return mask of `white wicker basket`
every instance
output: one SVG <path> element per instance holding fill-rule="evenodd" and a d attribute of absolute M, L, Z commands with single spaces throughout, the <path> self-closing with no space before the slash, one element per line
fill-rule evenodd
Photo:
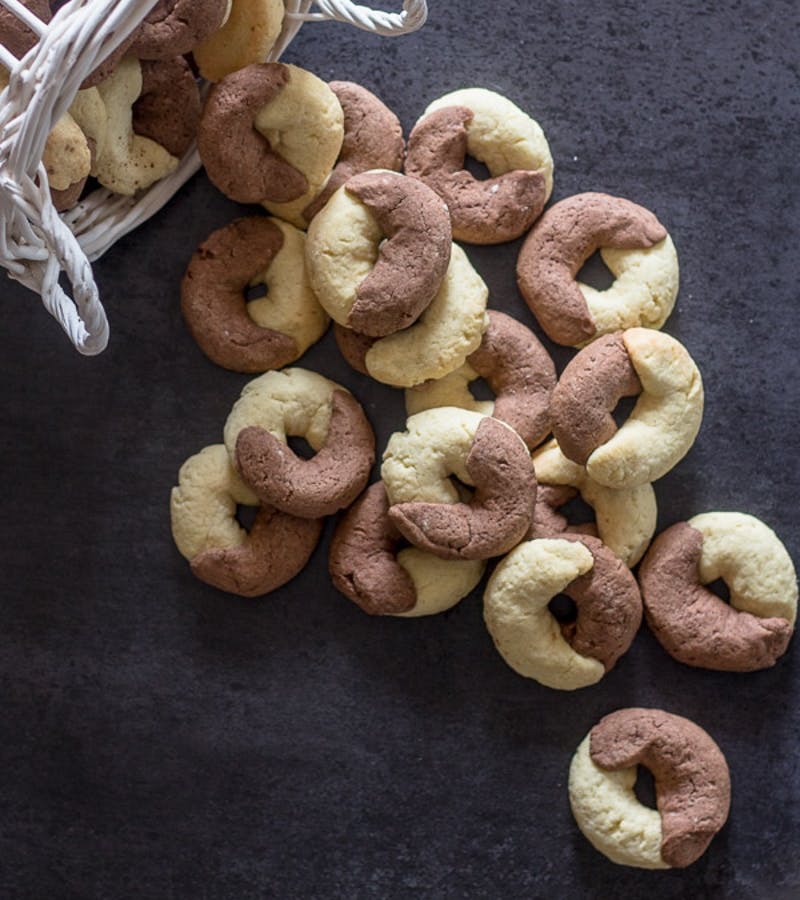
<path fill-rule="evenodd" d="M 107 346 L 109 329 L 90 265 L 120 238 L 157 212 L 201 166 L 195 147 L 189 150 L 176 171 L 133 198 L 111 194 L 106 189 L 97 190 L 61 217 L 52 205 L 46 171 L 41 161 L 46 140 L 55 122 L 68 110 L 84 78 L 123 42 L 154 6 L 157 0 L 69 0 L 46 27 L 17 0 L 0 0 L 1 4 L 41 36 L 39 42 L 19 61 L 0 44 L 0 63 L 11 72 L 7 88 L 0 93 L 0 260 L 10 277 L 40 294 L 46 309 L 57 319 L 78 351 L 89 356 L 101 352 Z M 286 0 L 286 15 L 282 31 L 267 60 L 277 61 L 305 21 L 338 20 L 388 37 L 419 29 L 427 17 L 427 0 L 404 0 L 402 13 L 375 11 L 347 0 Z M 63 271 L 71 284 L 71 297 L 58 282 Z"/>

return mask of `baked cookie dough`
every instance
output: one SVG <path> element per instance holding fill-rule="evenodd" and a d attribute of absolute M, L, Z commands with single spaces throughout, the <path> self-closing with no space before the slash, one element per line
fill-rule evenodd
<path fill-rule="evenodd" d="M 493 244 L 512 240 L 525 232 L 540 214 L 552 190 L 553 161 L 541 127 L 507 98 L 483 88 L 468 88 L 447 94 L 429 105 L 409 135 L 405 172 L 422 180 L 445 200 L 450 210 L 454 239 L 477 244 Z M 478 180 L 463 167 L 467 154 L 484 163 L 492 176 L 488 180 Z"/>
<path fill-rule="evenodd" d="M 370 171 L 353 176 L 335 193 L 309 226 L 306 259 L 311 283 L 321 305 L 336 322 L 371 337 L 383 337 L 410 326 L 430 304 L 440 289 L 450 260 L 452 237 L 447 209 L 438 196 L 420 182 L 397 173 L 385 171 Z"/>
<path fill-rule="evenodd" d="M 444 560 L 414 547 L 401 548 L 404 539 L 388 517 L 389 503 L 383 483 L 378 481 L 368 488 L 350 508 L 338 525 L 332 540 L 329 557 L 329 570 L 334 586 L 368 614 L 412 617 L 435 614 L 453 607 L 477 585 L 485 569 L 485 562 L 480 560 Z"/>
<path fill-rule="evenodd" d="M 478 348 L 468 356 L 463 366 L 440 379 L 425 382 L 405 391 L 406 414 L 413 415 L 426 409 L 442 406 L 456 406 L 496 418 L 511 426 L 530 448 L 537 446 L 550 432 L 549 403 L 556 380 L 555 366 L 547 351 L 531 331 L 512 317 L 496 310 L 487 310 L 489 323 Z M 469 383 L 483 377 L 496 396 L 494 401 L 482 401 L 475 399 L 469 389 Z"/>
<path fill-rule="evenodd" d="M 141 60 L 165 60 L 181 56 L 190 52 L 203 40 L 218 30 L 226 20 L 231 6 L 230 0 L 159 0 L 138 28 L 130 52 Z"/>
<path fill-rule="evenodd" d="M 331 514 L 353 502 L 367 484 L 375 455 L 375 437 L 359 402 L 344 388 L 316 373 L 300 368 L 291 368 L 267 373 L 247 383 L 231 412 L 224 427 L 224 439 L 231 459 L 246 483 L 262 501 L 292 515 L 314 518 Z M 316 453 L 311 459 L 301 459 L 288 447 L 288 436 L 304 438 Z"/>
<path fill-rule="evenodd" d="M 594 510 L 596 518 L 596 534 L 608 548 L 623 560 L 631 568 L 641 559 L 652 539 L 657 523 L 657 507 L 655 493 L 651 484 L 643 484 L 632 488 L 615 490 L 595 482 L 588 474 L 585 467 L 566 459 L 554 438 L 536 451 L 532 456 L 538 484 L 536 511 L 530 537 L 543 537 L 556 536 L 564 530 L 576 531 L 557 510 L 578 492 L 583 500 Z M 567 488 L 556 492 L 546 488 Z"/>
<path fill-rule="evenodd" d="M 406 329 L 376 340 L 338 325 L 334 329 L 337 343 L 344 357 L 353 368 L 383 383 L 398 387 L 409 387 L 431 379 L 438 379 L 460 367 L 469 355 L 478 348 L 489 321 L 486 311 L 488 288 L 469 262 L 462 248 L 453 243 L 448 269 L 437 295 L 415 323 Z"/>
<path fill-rule="evenodd" d="M 199 87 L 188 63 L 183 57 L 177 56 L 170 59 L 141 62 L 142 86 L 139 96 L 132 106 L 132 124 L 134 133 L 152 140 L 163 147 L 173 156 L 180 159 L 186 154 L 196 137 L 201 109 Z"/>
<path fill-rule="evenodd" d="M 228 75 L 252 64 L 264 62 L 281 32 L 285 11 L 283 0 L 231 0 L 229 13 L 222 26 L 193 48 L 193 56 L 202 77 L 209 81 L 216 82 Z"/>
<path fill-rule="evenodd" d="M 700 857 L 727 820 L 730 806 L 730 776 L 724 755 L 706 731 L 687 719 L 655 709 L 629 708 L 610 713 L 594 726 L 579 746 L 572 760 L 569 776 L 569 797 L 573 815 L 582 833 L 598 851 L 617 864 L 650 869 L 688 866 Z M 634 793 L 638 764 L 646 766 L 654 775 L 657 810 L 642 805 Z"/>
<path fill-rule="evenodd" d="M 520 674 L 549 687 L 564 690 L 575 690 L 598 682 L 628 649 L 641 623 L 642 605 L 636 581 L 623 562 L 597 539 L 589 536 L 564 533 L 555 538 L 529 540 L 519 545 L 497 564 L 484 593 L 484 619 L 497 649 L 508 665 Z M 560 624 L 547 607 L 557 594 L 565 594 L 576 603 L 577 617 L 574 622 Z"/>
<path fill-rule="evenodd" d="M 406 431 L 393 433 L 386 446 L 381 471 L 390 501 L 389 517 L 392 523 L 409 542 L 444 559 L 485 559 L 505 553 L 523 538 L 531 524 L 535 502 L 536 482 L 528 451 L 522 439 L 508 426 L 498 420 L 455 407 L 442 407 L 422 412 L 408 419 Z M 451 475 L 476 490 L 467 503 L 461 500 Z"/>
<path fill-rule="evenodd" d="M 182 281 L 181 302 L 184 319 L 190 332 L 206 355 L 217 364 L 235 371 L 254 373 L 280 368 L 298 359 L 326 330 L 329 318 L 318 303 L 308 280 L 305 265 L 305 234 L 287 223 L 267 217 L 251 217 L 237 220 L 212 233 L 194 253 Z M 246 302 L 246 288 L 265 284 L 268 292 L 266 297 Z"/>
<path fill-rule="evenodd" d="M 91 172 L 103 186 L 115 193 L 131 196 L 145 189 L 177 168 L 179 160 L 164 147 L 149 138 L 136 134 L 133 127 L 133 107 L 142 92 L 143 81 L 141 65 L 135 57 L 128 56 L 119 62 L 114 72 L 96 87 L 104 106 L 106 117 L 106 138 L 98 152 Z"/>
<path fill-rule="evenodd" d="M 247 597 L 263 595 L 285 584 L 305 566 L 319 539 L 324 521 L 291 516 L 267 506 L 260 506 L 249 532 L 242 528 L 236 520 L 237 505 L 259 506 L 259 501 L 241 480 L 231 465 L 224 445 L 211 445 L 190 458 L 180 468 L 178 485 L 172 489 L 170 503 L 172 534 L 179 552 L 190 562 L 193 573 L 203 581 L 228 592 Z"/>
<path fill-rule="evenodd" d="M 559 344 L 581 347 L 603 334 L 640 326 L 657 329 L 663 325 L 673 308 L 679 287 L 679 271 L 676 251 L 666 230 L 651 212 L 625 199 L 600 193 L 583 193 L 563 200 L 548 209 L 527 236 L 518 256 L 517 279 L 520 292 L 548 337 Z M 607 290 L 599 291 L 575 279 L 590 255 L 599 249 L 604 262 L 615 277 L 614 283 Z"/>
<path fill-rule="evenodd" d="M 673 657 L 688 665 L 727 671 L 753 671 L 772 666 L 784 654 L 793 633 L 797 610 L 798 587 L 794 566 L 783 544 L 769 526 L 752 516 L 735 512 L 710 512 L 672 526 L 658 536 L 642 562 L 639 573 L 647 621 L 656 638 Z M 704 586 L 721 577 L 730 590 L 730 605 Z"/>
<path fill-rule="evenodd" d="M 225 77 L 210 90 L 201 118 L 198 133 L 198 150 L 209 179 L 227 196 L 241 203 L 262 203 L 281 218 L 304 229 L 307 224 L 300 213 L 317 194 L 332 170 L 343 141 L 343 113 L 338 100 L 327 84 L 311 73 L 296 66 L 279 63 L 252 64 Z M 288 200 L 298 207 L 293 214 Z M 282 205 L 273 207 L 269 200 Z"/>
<path fill-rule="evenodd" d="M 690 449 L 699 431 L 703 412 L 703 387 L 699 370 L 683 345 L 670 336 L 650 329 L 634 328 L 600 338 L 579 352 L 566 367 L 553 393 L 550 410 L 554 435 L 563 453 L 571 460 L 585 466 L 589 476 L 600 484 L 616 489 L 629 488 L 655 481 L 676 465 Z M 627 420 L 618 430 L 611 413 L 621 397 L 635 396 L 639 399 Z"/>

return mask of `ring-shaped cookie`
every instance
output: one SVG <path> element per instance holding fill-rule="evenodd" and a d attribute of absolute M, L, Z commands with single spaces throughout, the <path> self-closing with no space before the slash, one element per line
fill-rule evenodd
<path fill-rule="evenodd" d="M 343 111 L 343 141 L 335 166 L 322 190 L 302 212 L 303 217 L 308 223 L 321 210 L 338 188 L 354 175 L 370 170 L 381 169 L 400 172 L 402 168 L 405 148 L 401 123 L 395 114 L 376 96 L 361 85 L 344 81 L 331 81 L 329 86 L 338 99 Z"/>
<path fill-rule="evenodd" d="M 526 237 L 517 260 L 517 279 L 520 292 L 546 334 L 557 344 L 581 347 L 601 335 L 633 327 L 661 328 L 671 312 L 678 292 L 679 272 L 677 255 L 669 235 L 653 213 L 623 198 L 592 192 L 568 197 L 548 209 Z M 597 250 L 616 280 L 607 290 L 599 291 L 577 280 L 576 276 L 590 256 Z"/>
<path fill-rule="evenodd" d="M 331 544 L 329 556 L 329 570 L 334 586 L 367 613 L 375 615 L 392 615 L 410 617 L 437 614 L 453 607 L 477 585 L 485 569 L 486 563 L 480 560 L 444 560 L 414 547 L 401 547 L 403 539 L 388 517 L 389 502 L 383 483 L 378 481 L 367 489 L 350 508 L 337 526 Z"/>
<path fill-rule="evenodd" d="M 132 108 L 141 93 L 143 84 L 141 65 L 135 57 L 128 56 L 119 63 L 113 73 L 96 87 L 104 106 L 107 120 L 106 137 L 94 163 L 92 173 L 103 186 L 116 193 L 131 196 L 177 169 L 179 160 L 161 145 L 150 139 L 134 133 Z"/>
<path fill-rule="evenodd" d="M 377 340 L 338 325 L 333 328 L 337 343 L 344 357 L 353 368 L 385 384 L 407 388 L 428 380 L 441 378 L 463 365 L 467 357 L 478 348 L 489 321 L 486 312 L 488 288 L 470 263 L 463 249 L 453 243 L 448 269 L 438 293 L 416 322 L 408 328 Z"/>
<path fill-rule="evenodd" d="M 622 559 L 631 568 L 641 559 L 654 535 L 657 522 L 657 507 L 655 493 L 651 484 L 643 484 L 632 488 L 615 490 L 597 483 L 589 476 L 584 467 L 566 458 L 555 440 L 551 440 L 532 454 L 538 484 L 537 505 L 531 537 L 556 536 L 564 530 L 576 531 L 557 510 L 559 506 L 569 501 L 576 490 L 595 513 L 597 535 L 609 549 Z M 575 491 L 548 491 L 547 487 L 566 487 Z"/>
<path fill-rule="evenodd" d="M 132 108 L 132 119 L 133 131 L 137 134 L 151 139 L 179 159 L 188 151 L 196 137 L 201 109 L 199 87 L 188 63 L 183 57 L 178 56 L 168 59 L 153 61 L 141 61 L 142 89 Z"/>
<path fill-rule="evenodd" d="M 765 524 L 747 513 L 711 512 L 671 526 L 657 537 L 641 564 L 639 577 L 648 625 L 664 648 L 675 658 L 687 665 L 725 671 L 753 671 L 770 667 L 783 655 L 794 631 L 797 609 L 798 588 L 794 565 L 779 537 Z M 705 586 L 721 577 L 728 584 L 730 605 Z"/>
<path fill-rule="evenodd" d="M 513 429 L 498 420 L 455 407 L 443 407 L 424 411 L 409 418 L 404 432 L 397 432 L 390 437 L 384 453 L 381 472 L 391 504 L 389 515 L 391 522 L 411 544 L 444 559 L 485 559 L 505 553 L 519 542 L 530 527 L 535 503 L 536 483 L 532 464 L 525 444 Z M 461 500 L 451 475 L 476 490 L 467 503 Z"/>
<path fill-rule="evenodd" d="M 571 762 L 568 785 L 571 810 L 582 833 L 598 851 L 617 864 L 649 869 L 660 869 L 688 866 L 704 853 L 712 839 L 727 821 L 730 805 L 730 775 L 724 755 L 709 734 L 690 720 L 655 709 L 629 708 L 615 711 L 599 721 L 580 744 Z M 654 776 L 657 810 L 640 803 L 634 791 L 639 763 L 647 767 Z"/>
<path fill-rule="evenodd" d="M 374 433 L 358 401 L 344 388 L 316 373 L 300 368 L 292 368 L 267 373 L 247 383 L 225 423 L 224 439 L 230 455 L 243 479 L 261 501 L 293 515 L 314 518 L 331 514 L 353 502 L 366 486 L 375 457 Z M 303 437 L 316 453 L 308 460 L 298 457 L 287 445 L 287 436 Z"/>
<path fill-rule="evenodd" d="M 426 382 L 405 391 L 405 403 L 408 416 L 436 406 L 455 406 L 492 416 L 511 426 L 530 448 L 537 446 L 550 431 L 549 403 L 556 380 L 555 366 L 547 351 L 533 333 L 521 323 L 501 311 L 487 310 L 489 323 L 478 348 L 469 356 L 462 367 L 438 380 Z M 494 401 L 477 401 L 469 390 L 469 383 L 482 376 L 496 396 Z"/>
<path fill-rule="evenodd" d="M 405 172 L 422 180 L 445 200 L 450 210 L 454 239 L 477 244 L 493 244 L 512 240 L 525 232 L 540 214 L 552 190 L 552 159 L 548 145 L 540 126 L 507 98 L 482 88 L 469 88 L 447 94 L 429 105 L 409 135 Z M 476 179 L 463 167 L 467 153 L 485 164 L 492 177 L 483 181 Z"/>
<path fill-rule="evenodd" d="M 703 387 L 699 370 L 683 345 L 670 336 L 650 329 L 634 328 L 617 334 L 603 336 L 579 352 L 565 368 L 553 393 L 550 408 L 554 436 L 566 457 L 586 467 L 588 475 L 600 484 L 616 489 L 629 488 L 655 481 L 676 465 L 690 449 L 700 428 L 703 411 Z M 631 414 L 618 430 L 611 413 L 621 397 L 636 395 L 638 399 Z"/>
<path fill-rule="evenodd" d="M 189 458 L 180 469 L 178 486 L 172 489 L 170 503 L 172 533 L 179 552 L 190 562 L 193 573 L 203 581 L 225 591 L 247 597 L 263 595 L 285 584 L 304 567 L 317 544 L 324 520 L 293 517 L 262 504 L 248 533 L 236 520 L 237 505 L 259 506 L 259 501 L 241 480 L 231 465 L 224 445 L 211 445 Z"/>
<path fill-rule="evenodd" d="M 0 43 L 19 60 L 38 42 L 39 36 L 11 11 L 0 5 Z M 23 6 L 33 15 L 45 24 L 49 23 L 52 17 L 49 0 L 20 0 Z"/>
<path fill-rule="evenodd" d="M 410 326 L 430 304 L 440 289 L 450 260 L 452 239 L 447 209 L 438 196 L 419 181 L 394 172 L 371 171 L 352 176 L 331 198 L 309 225 L 306 258 L 310 279 L 320 304 L 336 322 L 370 337 L 383 337 Z"/>
<path fill-rule="evenodd" d="M 181 306 L 188 329 L 206 355 L 217 364 L 235 371 L 254 373 L 280 368 L 298 359 L 325 332 L 329 319 L 319 305 L 308 280 L 304 259 L 305 234 L 287 223 L 264 217 L 251 217 L 237 220 L 212 233 L 195 251 L 182 281 Z M 259 284 L 267 285 L 267 297 L 246 302 L 246 290 Z"/>
<path fill-rule="evenodd" d="M 281 32 L 285 11 L 284 0 L 231 0 L 230 11 L 221 28 L 202 41 L 193 48 L 193 57 L 203 78 L 216 83 L 229 74 L 253 64 L 264 62 Z"/>
<path fill-rule="evenodd" d="M 628 649 L 641 623 L 642 605 L 636 580 L 621 560 L 597 539 L 590 536 L 564 533 L 555 538 L 529 540 L 519 545 L 499 562 L 488 583 L 484 596 L 484 620 L 497 649 L 507 664 L 517 672 L 546 686 L 562 690 L 574 690 L 597 683 Z M 547 608 L 551 600 L 562 593 L 570 597 L 578 608 L 575 622 L 559 623 Z"/>
<path fill-rule="evenodd" d="M 230 10 L 230 0 L 160 0 L 137 28 L 130 52 L 142 60 L 165 60 L 189 53 L 199 43 L 221 28 Z"/>

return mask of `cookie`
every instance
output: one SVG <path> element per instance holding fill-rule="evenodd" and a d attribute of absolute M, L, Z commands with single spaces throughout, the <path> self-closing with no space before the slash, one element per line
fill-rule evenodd
<path fill-rule="evenodd" d="M 511 426 L 530 448 L 537 446 L 550 432 L 549 403 L 556 380 L 555 366 L 547 351 L 533 333 L 521 323 L 502 312 L 487 310 L 489 323 L 478 348 L 469 355 L 463 366 L 440 379 L 426 382 L 406 390 L 405 402 L 408 415 L 439 406 L 455 406 L 492 416 Z M 470 392 L 469 383 L 482 377 L 496 396 L 494 401 L 477 401 Z"/>
<path fill-rule="evenodd" d="M 614 490 L 598 483 L 591 478 L 584 467 L 566 458 L 555 440 L 551 440 L 532 455 L 539 488 L 533 526 L 529 535 L 530 538 L 556 536 L 566 530 L 577 531 L 557 509 L 578 494 L 594 510 L 596 534 L 610 550 L 622 559 L 631 568 L 641 559 L 652 539 L 657 523 L 657 503 L 652 485 L 648 483 L 625 489 Z M 581 533 L 588 533 L 582 526 Z"/>
<path fill-rule="evenodd" d="M 187 54 L 201 42 L 220 29 L 227 18 L 230 8 L 230 0 L 159 0 L 142 22 L 137 30 L 130 52 L 141 60 L 166 60 Z"/>
<path fill-rule="evenodd" d="M 141 91 L 132 108 L 132 124 L 134 133 L 152 140 L 164 148 L 174 157 L 181 159 L 192 145 L 196 137 L 201 108 L 201 103 L 198 85 L 189 65 L 183 57 L 177 56 L 172 58 L 155 61 L 141 61 L 142 86 Z"/>
<path fill-rule="evenodd" d="M 211 82 L 217 82 L 229 74 L 253 64 L 264 62 L 281 32 L 285 11 L 283 0 L 231 0 L 229 14 L 223 26 L 193 48 L 193 56 L 202 77 Z"/>
<path fill-rule="evenodd" d="M 225 77 L 210 90 L 202 114 L 198 131 L 198 150 L 207 174 L 216 187 L 232 199 L 242 203 L 263 203 L 268 209 L 270 200 L 282 204 L 293 201 L 299 211 L 293 216 L 285 205 L 277 215 L 301 228 L 307 226 L 300 212 L 316 195 L 330 173 L 341 147 L 343 136 L 343 113 L 335 95 L 325 83 L 311 73 L 297 67 L 278 63 L 249 65 Z"/>
<path fill-rule="evenodd" d="M 406 173 L 423 181 L 444 199 L 450 209 L 454 239 L 470 243 L 494 244 L 512 240 L 524 233 L 539 216 L 552 190 L 552 159 L 547 142 L 539 125 L 505 97 L 481 88 L 468 88 L 450 93 L 430 104 L 410 133 L 405 168 Z M 492 176 L 488 180 L 478 180 L 463 167 L 467 154 L 484 163 Z"/>
<path fill-rule="evenodd" d="M 318 374 L 298 367 L 265 373 L 247 384 L 226 421 L 224 435 L 231 459 L 244 480 L 261 501 L 293 515 L 314 518 L 331 514 L 353 502 L 366 486 L 375 457 L 375 438 L 371 427 L 359 403 L 347 390 Z M 301 459 L 287 445 L 287 436 L 304 438 L 316 453 L 311 459 Z"/>
<path fill-rule="evenodd" d="M 759 519 L 739 512 L 711 512 L 674 525 L 657 537 L 641 564 L 639 576 L 648 624 L 660 643 L 675 658 L 688 665 L 726 671 L 753 671 L 770 667 L 784 654 L 795 627 L 798 591 L 794 564 L 776 534 Z M 705 586 L 721 577 L 730 590 L 730 605 Z"/>
<path fill-rule="evenodd" d="M 370 337 L 383 337 L 410 326 L 430 304 L 440 288 L 449 264 L 452 241 L 448 212 L 440 198 L 420 182 L 394 172 L 370 171 L 353 176 L 335 193 L 309 226 L 306 258 L 310 279 L 318 300 L 334 321 Z"/>
<path fill-rule="evenodd" d="M 344 357 L 352 367 L 383 383 L 398 387 L 411 387 L 427 380 L 441 378 L 463 365 L 467 357 L 478 348 L 489 321 L 486 312 L 488 289 L 459 246 L 452 244 L 450 262 L 442 284 L 435 298 L 412 326 L 378 340 L 338 325 L 334 327 L 337 343 Z"/>
<path fill-rule="evenodd" d="M 335 165 L 323 188 L 317 196 L 302 212 L 303 217 L 308 223 L 322 209 L 337 189 L 354 175 L 371 170 L 380 169 L 401 172 L 405 150 L 405 144 L 401 125 L 396 115 L 376 96 L 361 85 L 344 81 L 332 81 L 329 86 L 338 99 L 343 112 L 343 142 Z"/>
<path fill-rule="evenodd" d="M 598 851 L 617 864 L 652 869 L 688 866 L 700 857 L 725 823 L 730 809 L 730 775 L 724 755 L 709 734 L 690 720 L 655 709 L 629 708 L 610 713 L 594 726 L 578 748 L 571 762 L 568 785 L 571 810 L 582 833 Z M 654 776 L 657 810 L 645 806 L 637 799 L 634 789 L 639 764 L 646 766 Z"/>
<path fill-rule="evenodd" d="M 589 536 L 564 533 L 555 538 L 529 540 L 516 547 L 497 565 L 484 594 L 484 620 L 499 653 L 515 671 L 546 686 L 562 690 L 575 690 L 598 682 L 629 647 L 641 623 L 642 605 L 636 580 L 621 560 L 597 539 Z M 565 594 L 575 602 L 578 612 L 574 622 L 560 624 L 547 607 L 557 594 Z"/>
<path fill-rule="evenodd" d="M 547 336 L 559 344 L 582 347 L 599 336 L 634 327 L 661 328 L 671 312 L 678 294 L 679 274 L 677 254 L 668 233 L 652 212 L 623 198 L 592 192 L 569 197 L 548 209 L 527 236 L 520 250 L 517 263 L 517 280 L 520 292 Z M 615 279 L 608 289 L 600 291 L 578 281 L 576 277 L 586 261 L 598 250 Z"/>
<path fill-rule="evenodd" d="M 211 234 L 194 253 L 183 279 L 181 290 L 181 309 L 188 329 L 206 355 L 217 364 L 235 371 L 254 373 L 280 368 L 298 359 L 327 329 L 328 317 L 319 305 L 309 283 L 305 267 L 305 234 L 280 220 L 263 217 L 251 217 L 237 220 Z M 267 297 L 247 302 L 246 289 L 259 284 L 267 285 Z"/>
<path fill-rule="evenodd" d="M 39 41 L 39 35 L 10 10 L 0 4 L 0 43 L 12 54 L 19 60 Z M 20 0 L 23 6 L 34 16 L 46 24 L 52 19 L 49 0 Z"/>
<path fill-rule="evenodd" d="M 438 613 L 453 607 L 476 586 L 483 574 L 485 563 L 479 560 L 444 560 L 414 547 L 401 547 L 404 543 L 402 536 L 388 517 L 389 503 L 383 483 L 377 481 L 367 489 L 349 509 L 337 526 L 331 544 L 329 556 L 329 573 L 336 588 L 369 614 L 413 617 Z"/>
<path fill-rule="evenodd" d="M 179 552 L 190 562 L 193 573 L 203 581 L 222 590 L 246 597 L 260 596 L 280 587 L 301 571 L 313 552 L 321 533 L 323 521 L 291 516 L 267 506 L 260 506 L 249 532 L 241 527 L 236 518 L 237 505 L 259 506 L 258 500 L 241 480 L 231 465 L 224 445 L 211 445 L 190 458 L 180 468 L 178 485 L 172 489 L 170 503 L 172 534 Z"/>
<path fill-rule="evenodd" d="M 132 107 L 142 92 L 142 75 L 140 63 L 133 57 L 125 57 L 109 77 L 98 85 L 97 90 L 104 105 L 106 117 L 106 138 L 98 152 L 92 173 L 102 185 L 115 193 L 131 196 L 148 187 L 177 168 L 179 160 L 157 142 L 134 133 Z"/>
<path fill-rule="evenodd" d="M 498 420 L 453 407 L 426 410 L 409 418 L 404 432 L 397 432 L 390 437 L 384 453 L 381 474 L 390 500 L 389 519 L 398 530 L 412 545 L 445 559 L 485 559 L 505 553 L 519 542 L 530 527 L 535 503 L 536 482 L 529 454 L 523 441 L 511 428 Z M 451 476 L 475 489 L 468 501 L 461 501 Z"/>
<path fill-rule="evenodd" d="M 554 436 L 566 457 L 585 467 L 588 475 L 600 484 L 616 489 L 629 488 L 655 481 L 676 465 L 690 449 L 700 428 L 703 411 L 703 387 L 699 370 L 682 344 L 667 335 L 650 329 L 634 328 L 617 334 L 601 337 L 580 351 L 566 367 L 553 393 L 550 409 Z M 621 397 L 636 395 L 639 399 L 626 422 L 618 430 L 611 413 Z"/>

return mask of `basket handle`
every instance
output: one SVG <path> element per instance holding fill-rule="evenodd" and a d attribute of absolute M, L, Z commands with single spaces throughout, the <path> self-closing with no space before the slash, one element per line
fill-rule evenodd
<path fill-rule="evenodd" d="M 427 0 L 404 0 L 402 12 L 397 13 L 375 10 L 363 5 L 355 3 L 350 0 L 314 0 L 319 12 L 292 13 L 286 14 L 296 20 L 307 21 L 336 20 L 384 36 L 396 36 L 417 30 L 425 23 L 428 14 Z"/>

